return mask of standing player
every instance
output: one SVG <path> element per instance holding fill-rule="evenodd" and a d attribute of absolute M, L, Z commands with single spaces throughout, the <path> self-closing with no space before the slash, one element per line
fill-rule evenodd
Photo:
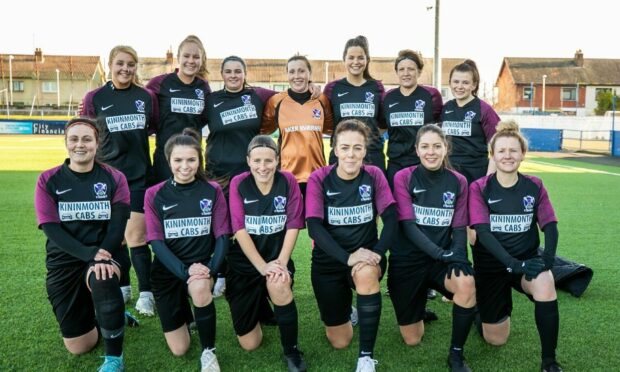
<path fill-rule="evenodd" d="M 443 103 L 441 95 L 437 89 L 427 86 L 418 85 L 418 80 L 424 65 L 423 59 L 418 53 L 411 50 L 401 50 L 395 61 L 394 66 L 399 82 L 399 88 L 392 89 L 385 94 L 382 105 L 384 118 L 387 125 L 389 138 L 387 153 L 388 157 L 387 178 L 391 188 L 394 187 L 394 175 L 403 168 L 419 164 L 420 160 L 415 151 L 415 144 L 417 131 L 426 124 L 439 122 Z"/>
<path fill-rule="evenodd" d="M 126 257 L 127 245 L 131 248 L 131 256 L 138 279 L 140 295 L 135 308 L 141 315 L 154 316 L 154 301 L 150 284 L 151 253 L 146 241 L 146 227 L 144 217 L 144 196 L 151 171 L 151 163 L 148 138 L 149 131 L 154 131 L 159 115 L 156 97 L 149 91 L 139 86 L 139 81 L 136 73 L 138 58 L 136 51 L 128 46 L 119 45 L 110 50 L 109 65 L 112 80 L 102 87 L 87 93 L 83 100 L 82 115 L 96 119 L 100 137 L 97 159 L 123 172 L 129 184 L 131 196 L 131 212 L 125 233 L 126 244 L 121 247 L 121 251 Z M 129 284 L 129 271 L 130 261 L 126 258 L 122 263 L 126 270 L 123 274 L 121 286 L 125 296 L 131 298 L 131 288 Z"/>
<path fill-rule="evenodd" d="M 384 93 L 384 88 L 381 82 L 372 78 L 369 72 L 370 58 L 367 38 L 361 35 L 347 41 L 343 54 L 343 59 L 347 74 L 345 78 L 328 83 L 323 91 L 331 103 L 334 117 L 334 123 L 340 123 L 342 119 L 356 118 L 366 125 L 370 130 L 370 134 L 366 162 L 378 167 L 385 173 L 385 156 L 383 150 L 383 138 L 379 130 L 381 118 L 380 112 L 381 98 Z M 332 151 L 330 155 L 329 163 L 333 165 L 336 161 L 334 154 L 334 145 L 332 139 Z"/>
<path fill-rule="evenodd" d="M 230 204 L 232 227 L 236 240 L 229 251 L 228 260 L 230 269 L 227 278 L 227 286 L 226 297 L 230 305 L 234 328 L 241 346 L 246 350 L 256 349 L 262 341 L 262 333 L 260 321 L 260 304 L 269 298 L 273 302 L 275 315 L 280 330 L 281 342 L 289 371 L 306 371 L 306 366 L 297 347 L 298 339 L 298 314 L 292 291 L 293 277 L 295 270 L 291 255 L 300 229 L 304 228 L 303 211 L 303 200 L 295 178 L 291 173 L 278 171 L 278 152 L 276 144 L 269 136 L 262 135 L 254 138 L 248 146 L 247 161 L 250 170 L 233 178 L 230 190 Z"/>
<path fill-rule="evenodd" d="M 383 172 L 375 166 L 364 166 L 363 163 L 369 138 L 369 128 L 357 119 L 340 122 L 334 134 L 334 151 L 337 158 L 337 164 L 325 167 L 313 172 L 309 179 L 306 202 L 306 215 L 309 235 L 316 242 L 312 254 L 311 280 L 322 320 L 325 325 L 326 335 L 332 346 L 339 349 L 347 347 L 350 343 L 353 335 L 352 325 L 349 319 L 352 300 L 352 288 L 357 292 L 357 307 L 359 319 L 359 357 L 357 365 L 357 372 L 374 371 L 376 362 L 373 357 L 381 310 L 380 280 L 386 266 L 385 252 L 390 247 L 398 227 L 395 204 Z M 383 229 L 378 239 L 376 215 L 382 216 Z"/>
<path fill-rule="evenodd" d="M 293 173 L 299 185 L 304 196 L 308 178 L 313 171 L 326 165 L 324 155 L 322 133 L 331 133 L 333 125 L 332 111 L 327 97 L 321 94 L 317 99 L 312 99 L 309 87 L 312 71 L 311 65 L 307 57 L 296 55 L 287 60 L 287 71 L 290 88 L 286 92 L 282 92 L 271 98 L 268 102 L 263 115 L 262 132 L 269 134 L 279 128 L 280 132 L 279 142 L 281 155 L 281 169 Z"/>
<path fill-rule="evenodd" d="M 449 169 L 447 160 L 448 146 L 445 136 L 438 126 L 432 124 L 423 126 L 418 130 L 415 146 L 421 164 L 403 169 L 396 174 L 394 181 L 394 190 L 401 227 L 398 241 L 390 250 L 388 285 L 401 333 L 406 344 L 419 345 L 424 334 L 424 310 L 428 288 L 434 288 L 453 300 L 452 321 L 452 336 L 448 359 L 448 364 L 452 371 L 470 371 L 463 358 L 463 348 L 475 315 L 475 291 L 473 271 L 467 257 L 467 203 L 468 185 L 466 179 L 458 173 Z"/>
<path fill-rule="evenodd" d="M 489 145 L 491 156 L 497 167 L 496 172 L 476 181 L 470 186 L 469 203 L 470 224 L 476 229 L 478 240 L 472 249 L 476 274 L 477 301 L 481 319 L 484 338 L 488 343 L 499 346 L 506 343 L 510 332 L 510 317 L 512 309 L 511 287 L 523 293 L 534 302 L 534 314 L 542 348 L 542 371 L 562 371 L 556 360 L 556 352 L 559 329 L 559 312 L 553 275 L 550 270 L 553 266 L 558 240 L 557 219 L 545 188 L 539 178 L 518 173 L 519 168 L 527 150 L 527 143 L 515 122 L 501 122 Z M 545 248 L 541 258 L 538 254 L 539 238 L 539 227 L 544 232 Z"/>
<path fill-rule="evenodd" d="M 158 76 L 150 80 L 146 88 L 155 93 L 158 99 L 160 116 L 156 137 L 156 146 L 154 154 L 154 182 L 161 182 L 171 177 L 170 169 L 164 154 L 164 147 L 170 137 L 175 134 L 181 133 L 184 128 L 191 127 L 199 132 L 207 122 L 205 103 L 206 98 L 211 91 L 207 81 L 206 54 L 203 44 L 197 36 L 189 35 L 180 43 L 177 56 L 179 65 L 175 72 Z"/>
<path fill-rule="evenodd" d="M 65 143 L 69 158 L 61 165 L 46 171 L 39 176 L 35 191 L 35 209 L 39 226 L 46 235 L 47 294 L 60 327 L 65 347 L 72 354 L 84 354 L 96 346 L 100 331 L 104 341 L 105 359 L 100 371 L 109 372 L 123 371 L 124 307 L 123 297 L 119 286 L 120 270 L 116 261 L 130 211 L 129 189 L 124 175 L 113 168 L 95 161 L 99 136 L 96 122 L 85 118 L 76 118 L 69 121 L 65 128 Z"/>
<path fill-rule="evenodd" d="M 174 177 L 148 189 L 145 198 L 145 207 L 147 226 L 147 238 L 150 242 L 156 255 L 153 264 L 152 277 L 153 293 L 167 344 L 174 355 L 179 356 L 186 354 L 190 344 L 189 324 L 194 317 L 203 351 L 200 359 L 202 371 L 220 371 L 215 352 L 215 333 L 216 321 L 215 306 L 211 293 L 214 277 L 227 252 L 230 230 L 227 204 L 220 187 L 216 183 L 207 181 L 204 171 L 200 135 L 191 128 L 185 128 L 182 134 L 175 135 L 168 140 L 164 150 Z M 187 296 L 191 297 L 194 308 L 193 318 Z"/>

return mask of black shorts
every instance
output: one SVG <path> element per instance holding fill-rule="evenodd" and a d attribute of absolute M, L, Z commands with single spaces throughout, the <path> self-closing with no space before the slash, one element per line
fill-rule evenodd
<path fill-rule="evenodd" d="M 522 293 L 525 293 L 521 285 L 523 274 L 514 274 L 507 271 L 488 271 L 476 270 L 475 276 L 476 296 L 477 305 L 480 313 L 481 320 L 485 323 L 494 324 L 511 315 L 512 309 L 512 288 Z M 531 296 L 526 294 L 530 300 L 534 300 Z"/>
<path fill-rule="evenodd" d="M 132 212 L 144 213 L 144 199 L 147 184 L 146 177 L 140 179 L 129 182 L 130 198 L 130 208 Z"/>
<path fill-rule="evenodd" d="M 92 330 L 96 324 L 94 307 L 91 294 L 86 283 L 86 276 L 89 266 L 86 264 L 62 268 L 52 269 L 48 270 L 46 280 L 46 286 L 48 297 L 60 327 L 61 333 L 64 338 L 72 338 L 84 335 Z"/>
<path fill-rule="evenodd" d="M 229 304 L 234 330 L 239 337 L 245 335 L 254 329 L 258 323 L 262 320 L 266 307 L 270 307 L 269 300 L 269 294 L 267 289 L 265 276 L 257 275 L 241 275 L 229 270 L 226 277 L 226 286 L 225 297 Z M 288 268 L 293 280 L 295 269 L 292 260 L 289 260 Z"/>
<path fill-rule="evenodd" d="M 342 266 L 342 268 L 325 270 L 321 265 L 311 264 L 311 280 L 316 300 L 323 323 L 328 327 L 342 325 L 349 321 L 350 317 L 352 301 L 352 290 L 356 288 L 351 273 L 351 267 Z M 381 271 L 381 279 L 387 266 L 385 257 L 383 257 L 380 263 Z"/>
<path fill-rule="evenodd" d="M 162 327 L 164 332 L 171 332 L 186 324 L 193 322 L 193 315 L 189 300 L 189 296 L 187 283 L 173 274 L 156 258 L 153 261 L 151 273 L 151 284 L 157 310 Z"/>
<path fill-rule="evenodd" d="M 463 166 L 455 164 L 451 164 L 456 171 L 464 176 L 467 180 L 469 185 L 476 180 L 485 176 L 487 172 L 488 168 L 488 162 L 486 166 L 476 167 Z"/>
<path fill-rule="evenodd" d="M 406 263 L 390 260 L 387 283 L 390 294 L 390 298 L 393 304 L 398 324 L 402 326 L 408 325 L 416 323 L 424 318 L 427 299 L 427 292 L 428 288 L 435 289 L 451 300 L 454 295 L 445 288 L 445 279 L 448 272 L 448 265 L 443 263 L 432 260 L 417 260 Z"/>

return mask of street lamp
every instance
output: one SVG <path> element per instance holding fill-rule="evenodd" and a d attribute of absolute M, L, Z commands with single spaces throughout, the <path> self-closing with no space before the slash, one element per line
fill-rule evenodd
<path fill-rule="evenodd" d="M 59 75 L 60 71 L 59 69 L 55 69 L 56 73 L 57 91 L 57 108 L 60 108 L 60 90 Z"/>
<path fill-rule="evenodd" d="M 9 83 L 10 101 L 10 105 L 13 105 L 13 90 L 12 71 L 12 61 L 15 57 L 13 55 L 9 55 Z"/>
<path fill-rule="evenodd" d="M 534 88 L 534 84 L 532 81 L 530 84 L 530 115 L 532 115 L 534 114 L 533 109 L 533 104 Z"/>
<path fill-rule="evenodd" d="M 545 112 L 545 107 L 546 89 L 546 80 L 547 76 L 545 73 L 542 77 L 542 112 Z"/>

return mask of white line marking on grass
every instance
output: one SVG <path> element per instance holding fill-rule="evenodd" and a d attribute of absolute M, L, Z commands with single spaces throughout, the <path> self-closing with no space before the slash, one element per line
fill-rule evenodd
<path fill-rule="evenodd" d="M 528 162 L 533 164 L 537 164 L 562 168 L 578 171 L 588 173 L 593 173 L 610 175 L 615 176 L 620 176 L 620 174 L 616 173 L 610 172 L 579 167 L 565 165 L 561 165 L 557 164 L 538 161 L 527 160 L 526 162 Z"/>

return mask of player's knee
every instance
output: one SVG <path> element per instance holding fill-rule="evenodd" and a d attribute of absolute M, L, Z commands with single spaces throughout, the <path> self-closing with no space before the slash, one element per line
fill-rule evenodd
<path fill-rule="evenodd" d="M 291 302 L 293 298 L 292 290 L 289 283 L 276 282 L 278 283 L 268 283 L 267 286 L 271 300 L 277 305 L 282 306 Z"/>
<path fill-rule="evenodd" d="M 192 283 L 192 288 L 190 292 L 194 305 L 198 307 L 202 307 L 206 306 L 212 302 L 211 284 L 209 280 L 200 280 Z"/>
<path fill-rule="evenodd" d="M 338 333 L 327 331 L 327 336 L 328 340 L 332 346 L 336 349 L 342 349 L 347 348 L 350 344 L 353 336 L 352 331 L 349 335 L 349 333 L 339 332 Z"/>
<path fill-rule="evenodd" d="M 69 353 L 76 355 L 82 355 L 91 351 L 97 344 L 97 337 L 95 333 L 95 337 L 78 340 L 68 339 L 64 339 L 64 344 Z"/>
<path fill-rule="evenodd" d="M 489 332 L 484 332 L 484 338 L 487 343 L 494 346 L 502 346 L 506 344 L 507 343 L 508 335 L 489 334 Z"/>
<path fill-rule="evenodd" d="M 474 277 L 472 276 L 463 276 L 458 285 L 458 289 L 462 296 L 468 298 L 475 298 L 476 291 Z"/>
<path fill-rule="evenodd" d="M 179 357 L 185 355 L 189 349 L 189 344 L 182 344 L 179 343 L 175 344 L 170 344 L 168 345 L 170 350 L 174 356 Z"/>
<path fill-rule="evenodd" d="M 356 286 L 356 291 L 370 291 L 379 289 L 379 277 L 378 268 L 374 266 L 364 266 L 354 274 L 353 278 Z"/>
<path fill-rule="evenodd" d="M 239 338 L 239 343 L 242 348 L 246 351 L 251 351 L 255 350 L 261 345 L 262 341 L 262 337 L 250 337 L 246 338 Z"/>
<path fill-rule="evenodd" d="M 422 340 L 423 335 L 413 334 L 402 334 L 404 343 L 409 346 L 416 346 L 420 344 Z"/>

